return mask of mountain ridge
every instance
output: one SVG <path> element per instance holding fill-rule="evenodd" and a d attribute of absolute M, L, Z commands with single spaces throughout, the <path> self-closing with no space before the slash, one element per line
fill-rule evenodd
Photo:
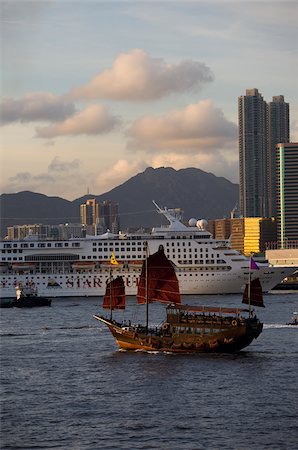
<path fill-rule="evenodd" d="M 46 195 L 29 191 L 23 191 L 11 194 L 4 194 L 0 195 L 1 215 L 1 236 L 5 235 L 7 226 L 36 223 L 53 224 L 80 221 L 79 205 L 83 203 L 90 198 L 96 198 L 99 203 L 108 200 L 118 203 L 121 229 L 126 229 L 130 227 L 151 227 L 159 224 L 161 220 L 155 211 L 152 200 L 161 206 L 178 207 L 184 211 L 184 218 L 189 219 L 190 217 L 212 219 L 229 216 L 232 209 L 238 201 L 239 189 L 238 184 L 232 183 L 223 177 L 218 177 L 212 173 L 208 173 L 196 168 L 189 168 L 177 170 L 169 167 L 161 167 L 156 169 L 149 167 L 142 172 L 137 174 L 118 186 L 100 195 L 86 195 L 71 201 L 55 196 L 51 197 Z"/>

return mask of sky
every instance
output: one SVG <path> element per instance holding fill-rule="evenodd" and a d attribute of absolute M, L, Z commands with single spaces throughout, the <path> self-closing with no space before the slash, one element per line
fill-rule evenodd
<path fill-rule="evenodd" d="M 237 183 L 239 179 L 238 138 L 238 97 L 245 94 L 246 89 L 257 88 L 267 102 L 277 95 L 283 95 L 290 104 L 290 120 L 291 142 L 298 142 L 298 2 L 270 1 L 154 1 L 89 1 L 11 1 L 1 1 L 1 101 L 1 162 L 0 193 L 12 193 L 26 190 L 73 200 L 88 193 L 100 195 L 123 183 L 148 167 L 198 168 Z"/>

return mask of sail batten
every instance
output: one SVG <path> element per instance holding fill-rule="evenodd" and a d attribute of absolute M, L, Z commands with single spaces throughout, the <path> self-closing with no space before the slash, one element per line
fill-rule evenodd
<path fill-rule="evenodd" d="M 243 302 L 241 303 L 253 305 L 251 306 L 265 307 L 264 303 L 263 302 L 263 296 L 262 287 L 259 278 L 258 278 L 251 280 L 250 287 L 247 283 L 245 289 L 243 296 Z"/>
<path fill-rule="evenodd" d="M 146 261 L 144 261 L 141 273 L 138 289 L 137 298 L 139 304 L 149 303 L 157 301 L 164 303 L 181 303 L 181 299 L 178 280 L 175 271 L 173 264 L 165 256 L 163 248 L 160 248 L 157 252 L 149 256 Z"/>
<path fill-rule="evenodd" d="M 103 302 L 103 308 L 112 310 L 117 309 L 125 309 L 125 288 L 123 279 L 120 275 L 119 277 L 110 280 L 107 284 Z"/>

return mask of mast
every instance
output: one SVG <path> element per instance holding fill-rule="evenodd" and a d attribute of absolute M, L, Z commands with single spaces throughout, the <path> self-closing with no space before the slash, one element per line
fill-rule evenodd
<path fill-rule="evenodd" d="M 146 308 L 146 334 L 148 334 L 149 320 L 149 307 L 148 288 L 148 242 L 145 243 L 146 247 L 146 251 L 145 266 L 145 282 Z"/>
<path fill-rule="evenodd" d="M 112 320 L 112 309 L 113 311 L 112 304 L 112 282 L 111 284 L 112 280 L 112 269 L 110 265 L 110 275 L 109 273 L 110 277 L 110 320 Z"/>
<path fill-rule="evenodd" d="M 248 287 L 248 297 L 249 313 L 249 318 L 251 318 L 251 255 L 250 257 L 249 266 L 249 270 Z"/>

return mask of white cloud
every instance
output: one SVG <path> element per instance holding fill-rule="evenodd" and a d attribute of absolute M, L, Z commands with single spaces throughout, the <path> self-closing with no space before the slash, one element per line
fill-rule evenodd
<path fill-rule="evenodd" d="M 126 181 L 130 178 L 134 176 L 138 173 L 143 171 L 149 165 L 145 161 L 141 160 L 130 161 L 121 159 L 116 162 L 110 169 L 105 171 L 97 176 L 95 184 L 98 189 L 102 192 L 107 191 L 117 186 Z"/>
<path fill-rule="evenodd" d="M 233 123 L 227 120 L 221 110 L 215 106 L 211 100 L 204 100 L 195 104 L 191 104 L 180 110 L 176 109 L 171 111 L 166 115 L 161 117 L 146 116 L 138 120 L 128 129 L 127 134 L 131 140 L 129 144 L 130 148 L 139 150 L 143 149 L 151 151 L 170 150 L 173 152 L 187 151 L 191 153 L 208 153 L 211 149 L 217 151 L 226 147 L 235 142 L 237 137 L 237 126 Z"/>
<path fill-rule="evenodd" d="M 3 98 L 0 105 L 1 115 L 1 120 L 3 125 L 10 123 L 17 122 L 25 123 L 26 122 L 47 121 L 54 122 L 65 119 L 70 116 L 76 111 L 73 103 L 51 93 L 34 92 L 36 93 L 29 93 L 25 95 L 20 99 L 13 99 L 9 97 Z"/>
<path fill-rule="evenodd" d="M 78 112 L 73 116 L 60 123 L 45 127 L 40 127 L 36 129 L 36 133 L 37 137 L 46 138 L 52 138 L 57 136 L 70 135 L 95 135 L 107 133 L 120 124 L 120 120 L 115 115 L 114 117 L 104 105 L 91 105 Z"/>
<path fill-rule="evenodd" d="M 222 176 L 235 183 L 239 183 L 239 173 L 238 150 L 235 146 L 228 154 L 221 152 L 214 153 L 214 152 L 192 155 L 188 153 L 184 154 L 170 153 L 165 153 L 157 155 L 153 155 L 149 165 L 154 168 L 163 167 L 172 167 L 177 170 L 191 167 L 198 168 L 206 172 L 210 172 L 218 176 Z"/>
<path fill-rule="evenodd" d="M 142 101 L 147 100 L 158 99 L 170 94 L 201 88 L 204 84 L 213 80 L 213 75 L 210 69 L 202 62 L 186 60 L 175 65 L 166 62 L 160 58 L 154 58 L 141 49 L 134 49 L 127 53 L 122 53 L 115 59 L 112 69 L 106 70 L 98 74 L 85 85 L 75 88 L 70 92 L 69 96 L 74 99 L 94 99 L 103 98 L 115 100 Z"/>

